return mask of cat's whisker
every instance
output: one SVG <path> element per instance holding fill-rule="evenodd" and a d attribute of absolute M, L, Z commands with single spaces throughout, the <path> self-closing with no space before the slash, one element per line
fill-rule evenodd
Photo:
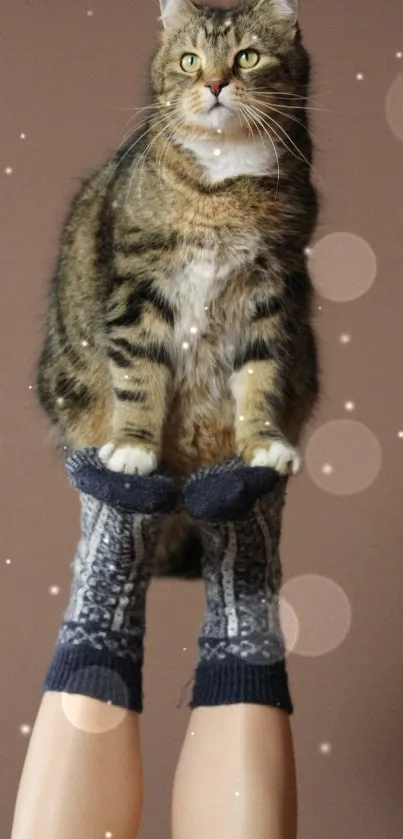
<path fill-rule="evenodd" d="M 246 114 L 243 113 L 242 106 L 241 104 L 238 104 L 237 115 L 241 125 L 241 130 L 242 128 L 242 120 L 243 118 L 246 123 L 247 127 L 252 140 L 254 139 L 254 136 L 252 128 Z"/>
<path fill-rule="evenodd" d="M 161 184 L 163 184 L 163 175 L 165 168 L 166 159 L 172 139 L 174 136 L 174 129 L 178 128 L 181 124 L 185 124 L 186 121 L 183 117 L 179 122 L 171 126 L 164 144 L 160 153 L 157 157 L 157 165 Z"/>
<path fill-rule="evenodd" d="M 315 103 L 315 100 L 311 96 L 307 97 L 296 94 L 276 91 L 272 91 L 259 88 L 254 89 L 252 88 L 247 88 L 246 93 L 270 98 L 271 97 L 283 98 L 288 97 L 289 101 L 294 98 L 305 103 L 301 105 L 298 105 L 294 103 L 285 105 L 287 104 L 280 103 L 282 107 L 298 108 L 301 109 L 331 112 L 331 110 L 320 105 L 315 107 L 305 104 L 311 102 Z"/>
<path fill-rule="evenodd" d="M 170 137 L 170 142 L 172 142 L 172 138 L 176 135 L 175 134 L 174 128 L 175 129 L 186 123 L 186 120 L 182 120 L 182 123 L 178 123 L 180 124 L 174 126 L 171 132 Z M 165 172 L 165 165 L 167 156 L 169 149 L 169 142 L 166 146 L 166 149 L 163 162 L 163 169 Z"/>
<path fill-rule="evenodd" d="M 139 180 L 138 195 L 141 199 L 141 190 L 142 174 L 144 170 L 144 166 L 149 152 L 152 146 L 170 125 L 165 124 L 162 129 L 162 130 L 158 132 L 156 136 L 152 138 L 151 142 L 149 143 L 137 162 L 133 170 L 128 189 L 127 194 L 126 205 L 129 198 L 130 193 L 135 173 L 140 164 L 140 176 Z M 183 118 L 176 118 L 174 125 L 179 120 Z"/>
<path fill-rule="evenodd" d="M 131 127 L 128 131 L 126 131 L 119 145 L 115 150 L 114 154 L 119 151 L 119 150 L 125 143 L 131 135 L 138 131 L 149 122 L 150 116 L 149 118 L 149 114 L 147 117 L 135 126 Z"/>
<path fill-rule="evenodd" d="M 277 150 L 270 134 L 270 133 L 266 127 L 260 123 L 261 127 L 266 135 L 267 135 L 271 143 L 276 157 L 277 165 L 277 186 L 276 190 L 275 201 L 277 199 L 279 187 L 280 179 L 280 165 Z M 250 114 L 250 117 L 257 126 L 260 135 L 259 121 L 253 116 L 255 115 Z M 246 106 L 247 112 L 249 111 L 249 106 Z M 264 141 L 262 137 L 263 143 Z"/>
<path fill-rule="evenodd" d="M 265 123 L 267 119 L 268 120 L 276 125 L 279 130 L 283 132 L 292 145 L 298 153 L 299 157 L 293 153 L 292 149 L 289 149 L 282 137 L 278 135 L 274 128 L 270 125 L 272 130 L 276 135 L 279 140 L 296 159 L 303 160 L 311 169 L 312 164 L 303 154 L 298 147 L 294 142 L 290 136 L 274 118 L 269 116 L 267 113 L 253 107 L 253 111 L 260 116 L 260 120 Z"/>
<path fill-rule="evenodd" d="M 154 108 L 161 107 L 159 103 L 152 103 L 154 104 L 150 104 L 143 106 L 127 108 L 124 108 L 116 106 L 111 108 L 110 110 L 114 110 L 127 111 L 136 112 Z"/>
<path fill-rule="evenodd" d="M 270 112 L 272 111 L 300 125 L 301 127 L 306 128 L 305 124 L 300 120 L 295 117 L 293 117 L 289 114 L 285 114 L 280 110 L 267 103 L 262 102 L 259 100 L 254 98 L 249 100 L 251 103 L 262 106 L 266 109 L 265 114 L 268 110 Z"/>
<path fill-rule="evenodd" d="M 318 97 L 322 97 L 330 95 L 332 91 L 328 90 L 324 91 L 316 90 L 314 95 L 315 99 L 310 92 L 309 95 L 305 95 L 289 91 L 285 91 L 275 90 L 271 88 L 258 87 L 253 89 L 258 90 L 263 92 L 281 96 L 286 96 L 298 98 L 313 101 Z M 252 90 L 252 88 L 248 88 L 248 90 Z"/>
<path fill-rule="evenodd" d="M 298 111 L 296 110 L 310 111 L 325 112 L 332 113 L 332 109 L 317 108 L 315 107 L 292 105 L 285 104 L 277 101 L 278 102 L 272 103 L 285 109 L 293 110 Z M 259 100 L 266 106 L 270 104 L 270 100 Z"/>
<path fill-rule="evenodd" d="M 111 178 L 114 176 L 118 168 L 127 156 L 143 138 L 148 135 L 155 125 L 157 126 L 163 122 L 166 122 L 167 116 L 170 116 L 165 111 L 163 115 L 158 117 L 155 121 L 151 117 L 151 123 L 148 129 L 139 136 L 129 147 L 119 161 L 116 166 L 112 173 Z M 109 162 L 111 162 L 116 154 L 120 147 L 110 156 Z M 143 124 L 147 124 L 149 118 L 146 118 L 140 126 Z"/>
<path fill-rule="evenodd" d="M 174 129 L 185 123 L 185 119 L 181 116 L 179 116 L 175 119 L 171 120 L 167 127 L 167 136 L 162 145 L 162 147 L 156 157 L 158 173 L 161 184 L 163 184 L 163 172 L 165 168 L 165 162 L 170 143 L 172 142 L 172 137 L 174 133 Z M 143 173 L 146 161 L 146 157 L 143 162 L 142 171 Z M 163 132 L 157 135 L 156 139 L 158 139 Z M 164 162 L 162 163 L 163 154 L 164 156 Z M 150 150 L 152 143 L 151 143 L 148 150 Z"/>

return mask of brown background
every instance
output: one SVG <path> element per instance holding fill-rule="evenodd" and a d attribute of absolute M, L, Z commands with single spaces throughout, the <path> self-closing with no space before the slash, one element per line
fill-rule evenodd
<path fill-rule="evenodd" d="M 353 621 L 347 639 L 326 655 L 289 655 L 289 669 L 296 709 L 293 721 L 300 788 L 300 839 L 403 839 L 403 735 L 402 602 L 403 594 L 402 511 L 403 406 L 402 382 L 402 226 L 403 146 L 388 124 L 384 105 L 390 87 L 403 71 L 403 12 L 401 0 L 338 0 L 332 3 L 301 1 L 301 23 L 315 66 L 313 97 L 323 110 L 313 113 L 317 148 L 317 179 L 325 199 L 316 240 L 339 231 L 359 235 L 373 247 L 378 263 L 377 277 L 369 292 L 349 303 L 318 298 L 317 326 L 321 342 L 325 392 L 320 411 L 306 438 L 330 421 L 346 419 L 345 401 L 356 403 L 352 418 L 370 428 L 382 450 L 382 467 L 365 491 L 337 493 L 322 490 L 307 467 L 291 485 L 285 518 L 282 554 L 287 580 L 315 573 L 342 586 L 351 604 Z M 61 222 L 78 181 L 113 152 L 127 130 L 132 108 L 145 104 L 148 62 L 157 33 L 158 3 L 123 0 L 53 1 L 3 0 L 0 7 L 1 208 L 0 357 L 1 376 L 0 463 L 0 657 L 1 839 L 9 837 L 15 795 L 29 737 L 22 725 L 32 726 L 41 694 L 41 684 L 68 596 L 71 560 L 78 536 L 78 505 L 49 442 L 47 430 L 29 387 L 40 341 L 47 280 L 54 262 Z M 186 702 L 178 709 L 182 689 L 192 674 L 203 599 L 202 585 L 159 581 L 150 593 L 143 737 L 147 790 L 141 839 L 168 839 L 171 780 L 188 714 Z M 312 620 L 311 637 L 320 640 L 327 629 L 316 599 L 301 610 L 300 622 Z M 349 345 L 339 341 L 343 332 L 352 336 Z M 61 588 L 58 595 L 49 594 L 51 585 Z"/>

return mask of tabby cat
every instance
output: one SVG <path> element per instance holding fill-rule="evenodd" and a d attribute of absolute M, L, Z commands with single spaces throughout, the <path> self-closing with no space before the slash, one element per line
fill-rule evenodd
<path fill-rule="evenodd" d="M 318 198 L 311 180 L 312 149 L 307 110 L 311 63 L 300 34 L 297 0 L 261 0 L 229 10 L 195 6 L 190 0 L 161 0 L 163 36 L 152 66 L 153 100 L 149 118 L 99 170 L 81 184 L 65 223 L 57 266 L 50 287 L 45 340 L 38 365 L 37 390 L 40 402 L 56 432 L 58 444 L 68 449 L 98 446 L 103 462 L 114 471 L 147 474 L 159 467 L 180 480 L 199 467 L 238 454 L 250 465 L 268 465 L 283 474 L 296 474 L 301 464 L 298 446 L 304 427 L 313 412 L 319 394 L 317 350 L 311 323 L 313 294 L 305 252 L 317 222 Z M 156 573 L 197 577 L 199 559 L 189 523 L 180 512 L 167 520 Z"/>

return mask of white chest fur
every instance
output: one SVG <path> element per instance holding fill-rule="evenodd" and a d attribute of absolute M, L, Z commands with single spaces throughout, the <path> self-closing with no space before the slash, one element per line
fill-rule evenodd
<path fill-rule="evenodd" d="M 204 329 L 207 319 L 208 305 L 211 298 L 217 290 L 220 281 L 226 277 L 232 266 L 218 269 L 214 257 L 209 257 L 201 260 L 190 262 L 181 274 L 176 278 L 175 287 L 175 297 L 180 312 L 180 316 L 177 321 L 175 330 L 177 343 L 189 344 L 189 347 L 196 342 L 200 333 Z"/>
<path fill-rule="evenodd" d="M 277 160 L 275 152 L 269 141 L 265 141 L 260 138 L 241 141 L 222 139 L 217 134 L 217 140 L 182 140 L 183 147 L 194 153 L 198 161 L 206 171 L 211 182 L 215 184 L 226 179 L 246 175 L 254 176 L 271 174 L 277 172 Z"/>

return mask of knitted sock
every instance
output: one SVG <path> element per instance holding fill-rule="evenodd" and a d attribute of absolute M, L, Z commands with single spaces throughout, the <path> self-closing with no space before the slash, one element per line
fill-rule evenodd
<path fill-rule="evenodd" d="M 70 600 L 58 637 L 54 655 L 45 680 L 44 690 L 81 694 L 133 710 L 142 711 L 142 673 L 146 594 L 152 573 L 152 557 L 160 516 L 156 513 L 151 515 L 126 511 L 137 505 L 155 510 L 161 507 L 166 511 L 168 504 L 164 481 L 157 476 L 146 478 L 117 475 L 101 465 L 96 450 L 75 452 L 67 458 L 66 469 L 70 482 L 81 487 L 84 474 L 86 492 L 81 492 L 81 536 L 73 564 L 74 574 Z M 101 499 L 105 492 L 121 510 Z M 143 498 L 140 491 L 142 482 L 146 484 Z M 101 497 L 92 497 L 90 490 Z"/>
<path fill-rule="evenodd" d="M 191 512 L 207 509 L 213 493 L 214 475 L 219 479 L 218 498 L 225 485 L 225 475 L 233 485 L 239 467 L 239 479 L 243 486 L 244 506 L 250 510 L 232 521 L 208 518 L 198 520 L 204 546 L 203 575 L 206 586 L 207 609 L 199 638 L 200 659 L 196 671 L 191 707 L 246 703 L 261 704 L 280 708 L 292 715 L 293 711 L 285 663 L 286 650 L 279 618 L 278 593 L 283 579 L 278 549 L 280 539 L 282 512 L 285 501 L 287 480 L 268 469 L 266 479 L 271 481 L 272 490 L 250 505 L 258 484 L 250 473 L 250 479 L 255 490 L 244 492 L 249 485 L 245 470 L 255 471 L 235 461 L 212 469 L 204 469 L 191 478 L 185 488 L 185 498 L 191 498 Z M 224 498 L 221 504 L 224 510 L 226 502 Z"/>

